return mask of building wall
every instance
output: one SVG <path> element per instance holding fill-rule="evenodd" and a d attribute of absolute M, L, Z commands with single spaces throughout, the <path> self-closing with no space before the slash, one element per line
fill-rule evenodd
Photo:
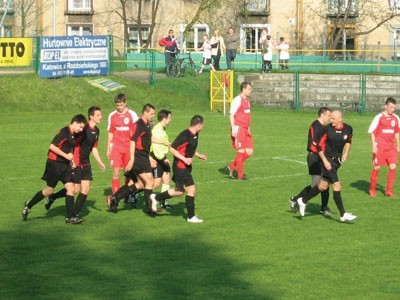
<path fill-rule="evenodd" d="M 330 21 L 314 12 L 320 10 L 326 9 L 327 0 L 285 0 L 275 1 L 269 0 L 270 7 L 269 15 L 243 16 L 235 21 L 238 32 L 241 28 L 242 23 L 263 25 L 271 27 L 271 34 L 274 39 L 284 36 L 293 49 L 299 48 L 306 49 L 322 49 L 324 40 L 328 33 Z M 93 24 L 92 35 L 111 35 L 115 37 L 114 41 L 117 46 L 123 46 L 123 23 L 121 18 L 118 14 L 121 10 L 120 0 L 93 0 L 93 14 L 66 14 L 66 0 L 36 0 L 36 6 L 40 9 L 37 13 L 36 22 L 31 24 L 31 28 L 26 30 L 26 35 L 38 34 L 42 36 L 52 36 L 54 23 L 56 28 L 55 35 L 61 36 L 67 34 L 67 26 L 73 24 L 81 25 Z M 196 11 L 199 4 L 195 1 L 189 0 L 171 0 L 167 1 L 160 1 L 153 38 L 150 42 L 150 47 L 157 47 L 157 40 L 166 34 L 170 28 L 179 33 L 179 24 L 189 23 Z M 397 36 L 393 34 L 393 29 L 389 29 L 383 26 L 369 34 L 356 37 L 356 44 L 358 49 L 377 47 L 378 41 L 381 42 L 382 47 L 393 48 L 394 38 L 398 37 L 400 49 L 400 19 L 392 22 L 393 27 L 399 29 Z M 203 16 L 201 22 L 209 24 L 211 30 L 216 27 L 223 33 L 232 24 L 237 7 L 232 7 L 232 3 L 227 0 L 221 0 L 221 7 L 217 12 L 218 16 Z M 151 24 L 151 1 L 143 1 L 142 24 Z M 137 2 L 132 1 L 127 9 L 128 20 L 136 20 Z M 15 22 L 16 26 L 13 35 L 19 37 L 18 20 L 21 17 L 15 14 Z M 53 14 L 53 4 L 56 4 L 56 15 Z"/>

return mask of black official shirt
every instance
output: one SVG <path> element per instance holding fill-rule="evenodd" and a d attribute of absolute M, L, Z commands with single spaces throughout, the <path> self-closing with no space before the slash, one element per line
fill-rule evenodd
<path fill-rule="evenodd" d="M 69 126 L 67 126 L 63 128 L 59 130 L 59 131 L 53 139 L 51 143 L 66 153 L 73 153 L 73 151 L 75 140 L 74 134 L 70 130 Z M 49 150 L 48 153 L 48 159 L 64 163 L 70 163 L 70 161 L 59 155 Z"/>
<path fill-rule="evenodd" d="M 345 144 L 347 143 L 351 143 L 353 134 L 353 130 L 351 126 L 344 123 L 336 127 L 329 125 L 325 126 L 323 136 L 318 144 L 320 151 L 324 151 L 325 156 L 336 157 L 341 158 Z"/>
<path fill-rule="evenodd" d="M 171 147 L 178 151 L 181 154 L 186 157 L 188 157 L 192 158 L 196 152 L 197 147 L 198 143 L 198 137 L 199 137 L 198 133 L 194 134 L 188 129 L 186 129 L 178 135 L 172 144 Z M 183 161 L 175 157 L 174 158 L 173 166 L 181 169 L 185 169 L 187 168 L 191 169 L 191 164 L 190 166 L 186 165 Z"/>

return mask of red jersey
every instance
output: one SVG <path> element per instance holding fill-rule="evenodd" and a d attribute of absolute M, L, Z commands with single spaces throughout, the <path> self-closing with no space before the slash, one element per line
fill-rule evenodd
<path fill-rule="evenodd" d="M 369 128 L 368 133 L 375 135 L 375 140 L 378 145 L 387 146 L 391 146 L 395 145 L 395 134 L 399 132 L 399 117 L 395 114 L 385 116 L 387 115 L 380 113 L 373 120 Z"/>
<path fill-rule="evenodd" d="M 119 113 L 116 111 L 111 112 L 108 118 L 108 132 L 113 133 L 113 139 L 112 141 L 113 145 L 125 146 L 129 146 L 131 137 L 134 129 L 134 124 L 138 119 L 137 114 L 131 110 L 126 111 L 128 112 L 123 113 Z"/>
<path fill-rule="evenodd" d="M 251 123 L 251 116 L 250 112 L 251 112 L 249 100 L 241 97 L 242 96 L 238 96 L 233 99 L 231 106 L 230 113 L 234 115 L 234 125 L 246 128 L 249 128 Z"/>

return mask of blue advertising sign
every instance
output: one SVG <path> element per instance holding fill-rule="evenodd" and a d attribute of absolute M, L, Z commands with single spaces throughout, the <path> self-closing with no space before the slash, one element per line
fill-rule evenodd
<path fill-rule="evenodd" d="M 107 75 L 109 66 L 108 36 L 72 36 L 68 37 L 44 37 L 40 38 L 40 57 L 39 78 L 49 78 L 69 76 L 82 76 Z"/>

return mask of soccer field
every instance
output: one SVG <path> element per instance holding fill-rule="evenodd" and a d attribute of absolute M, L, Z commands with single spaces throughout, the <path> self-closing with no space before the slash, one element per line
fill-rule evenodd
<path fill-rule="evenodd" d="M 287 200 L 309 182 L 306 163 L 306 143 L 308 126 L 316 117 L 316 113 L 254 108 L 252 131 L 255 143 L 255 154 L 246 162 L 245 171 L 250 180 L 241 182 L 230 180 L 222 170 L 235 155 L 230 145 L 228 118 L 217 112 L 173 109 L 173 120 L 168 130 L 171 139 L 188 126 L 190 118 L 196 112 L 205 116 L 205 127 L 201 133 L 198 151 L 209 156 L 207 161 L 195 160 L 193 175 L 197 185 L 196 210 L 204 224 L 187 224 L 184 198 L 174 198 L 170 202 L 175 208 L 171 211 L 162 211 L 158 218 L 149 218 L 142 212 L 143 202 L 136 210 L 121 204 L 117 215 L 107 212 L 105 194 L 109 192 L 111 169 L 101 172 L 93 160 L 94 180 L 83 215 L 85 222 L 81 225 L 66 225 L 64 221 L 65 209 L 64 200 L 57 200 L 49 211 L 45 210 L 43 201 L 34 207 L 24 223 L 21 218 L 22 204 L 45 185 L 40 179 L 43 172 L 48 145 L 58 129 L 68 124 L 72 114 L 43 112 L 16 114 L 1 114 L 1 148 L 0 197 L 2 204 L 0 223 L 0 287 L 2 299 L 279 299 L 397 299 L 400 294 L 399 230 L 400 186 L 398 180 L 395 187 L 396 198 L 383 197 L 387 169 L 381 171 L 378 197 L 373 199 L 367 195 L 370 168 L 371 148 L 367 129 L 372 117 L 346 113 L 343 120 L 353 126 L 354 136 L 350 156 L 339 172 L 343 187 L 342 195 L 346 210 L 358 216 L 358 220 L 350 224 L 340 223 L 338 214 L 328 217 L 319 216 L 320 196 L 310 201 L 305 218 L 291 214 Z M 109 110 L 104 109 L 99 149 L 105 163 L 106 126 Z M 332 196 L 329 207 L 337 212 Z"/>

